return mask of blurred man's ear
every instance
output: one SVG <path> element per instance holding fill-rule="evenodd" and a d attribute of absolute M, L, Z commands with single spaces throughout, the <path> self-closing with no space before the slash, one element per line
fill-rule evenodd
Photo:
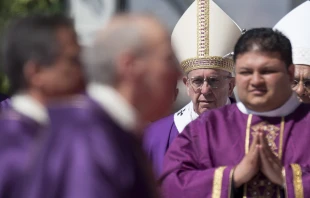
<path fill-rule="evenodd" d="M 288 72 L 290 79 L 291 82 L 293 82 L 294 78 L 295 70 L 295 66 L 296 65 L 292 64 L 288 67 Z"/>
<path fill-rule="evenodd" d="M 28 61 L 25 65 L 23 70 L 23 74 L 27 84 L 30 86 L 40 87 L 41 85 L 42 76 L 40 74 L 40 70 L 41 72 L 39 65 L 37 64 L 33 61 Z"/>

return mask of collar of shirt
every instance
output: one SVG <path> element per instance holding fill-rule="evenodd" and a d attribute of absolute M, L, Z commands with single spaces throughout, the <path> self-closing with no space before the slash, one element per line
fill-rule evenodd
<path fill-rule="evenodd" d="M 97 83 L 91 83 L 87 88 L 87 92 L 89 96 L 103 108 L 120 127 L 126 130 L 134 131 L 137 130 L 138 124 L 138 120 L 137 113 L 134 107 L 127 102 L 116 90 L 109 86 L 104 85 Z"/>
<path fill-rule="evenodd" d="M 286 116 L 295 111 L 296 109 L 300 104 L 300 102 L 297 97 L 296 93 L 293 92 L 293 93 L 289 99 L 283 105 L 277 109 L 271 111 L 265 112 L 256 112 L 249 109 L 245 107 L 245 106 L 242 102 L 238 102 L 237 105 L 238 109 L 243 113 L 246 114 L 251 114 L 259 116 L 270 117 L 279 117 Z"/>
<path fill-rule="evenodd" d="M 47 125 L 49 121 L 48 114 L 46 108 L 40 103 L 36 100 L 30 96 L 26 94 L 17 94 L 12 97 L 11 102 L 12 108 L 16 111 L 34 120 L 40 124 L 43 125 Z"/>
<path fill-rule="evenodd" d="M 179 133 L 181 133 L 188 124 L 199 117 L 199 115 L 194 111 L 193 104 L 194 103 L 190 102 L 184 107 L 180 110 L 174 114 L 174 122 Z M 227 101 L 225 105 L 227 105 L 231 104 L 231 102 L 229 98 L 227 98 Z"/>

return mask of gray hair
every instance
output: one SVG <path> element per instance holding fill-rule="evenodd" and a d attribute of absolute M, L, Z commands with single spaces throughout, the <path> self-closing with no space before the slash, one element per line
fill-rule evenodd
<path fill-rule="evenodd" d="M 117 25 L 112 24 L 98 34 L 98 37 L 92 46 L 85 48 L 83 55 L 83 60 L 85 67 L 85 71 L 87 75 L 88 82 L 94 82 L 107 84 L 111 85 L 115 82 L 116 68 L 116 64 L 117 60 L 122 53 L 131 53 L 135 55 L 140 55 L 144 50 L 145 46 L 143 40 L 145 39 L 142 28 L 139 25 L 135 24 L 133 20 L 126 20 L 127 23 L 124 22 Z"/>

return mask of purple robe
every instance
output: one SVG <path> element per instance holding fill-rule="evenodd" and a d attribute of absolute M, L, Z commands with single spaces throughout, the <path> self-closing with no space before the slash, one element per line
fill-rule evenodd
<path fill-rule="evenodd" d="M 177 129 L 174 118 L 174 114 L 169 116 L 161 119 L 151 124 L 145 131 L 144 139 L 143 143 L 144 145 L 144 149 L 148 157 L 152 161 L 154 171 L 156 176 L 159 177 L 162 172 L 163 163 L 165 154 L 173 140 L 178 136 L 181 131 Z M 183 116 L 187 111 L 185 107 L 176 113 L 177 116 Z M 231 103 L 235 103 L 235 99 L 230 98 Z"/>
<path fill-rule="evenodd" d="M 84 96 L 76 100 L 66 104 L 56 105 L 53 107 L 49 108 L 49 113 L 51 125 L 50 130 L 50 136 L 45 145 L 34 169 L 25 179 L 24 184 L 17 197 L 28 198 L 99 198 L 103 197 L 108 198 L 151 198 L 156 197 L 156 187 L 147 163 L 141 144 L 131 133 L 120 128 L 100 106 L 92 100 Z"/>
<path fill-rule="evenodd" d="M 219 109 L 210 111 L 203 114 L 197 119 L 187 126 L 185 130 L 177 137 L 170 147 L 166 154 L 164 161 L 164 172 L 162 176 L 162 190 L 165 198 L 185 198 L 189 197 L 202 198 L 221 197 L 225 198 L 230 197 L 234 194 L 235 197 L 265 197 L 284 197 L 284 195 L 290 198 L 306 197 L 310 195 L 310 156 L 308 152 L 309 148 L 310 132 L 310 104 L 302 104 L 293 112 L 284 118 L 278 117 L 262 117 L 244 114 L 233 104 Z M 286 189 L 282 191 L 281 187 L 276 185 L 271 182 L 261 173 L 237 190 L 233 189 L 232 175 L 234 167 L 242 160 L 251 145 L 252 139 L 252 133 L 259 129 L 264 129 L 268 138 L 268 142 L 272 150 L 281 160 L 285 169 Z"/>
<path fill-rule="evenodd" d="M 174 116 L 173 114 L 169 116 L 161 119 L 150 125 L 146 130 L 143 143 L 144 143 L 144 149 L 149 159 L 151 160 L 155 174 L 157 177 L 162 173 L 162 169 L 164 156 L 169 146 L 172 142 L 178 135 L 179 133 L 174 122 Z"/>
<path fill-rule="evenodd" d="M 2 113 L 0 117 L 0 198 L 10 198 L 18 185 L 18 183 L 23 176 L 24 173 L 27 172 L 31 165 L 31 162 L 35 153 L 37 149 L 38 141 L 40 140 L 42 132 L 42 127 L 35 121 L 13 110 L 9 110 Z"/>

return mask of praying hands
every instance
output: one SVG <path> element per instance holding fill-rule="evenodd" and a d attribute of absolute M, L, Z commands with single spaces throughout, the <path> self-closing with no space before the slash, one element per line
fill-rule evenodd
<path fill-rule="evenodd" d="M 283 166 L 279 158 L 272 153 L 271 149 L 268 144 L 265 134 L 262 132 L 258 132 L 254 134 L 254 138 L 248 153 L 236 167 L 234 173 L 233 177 L 235 186 L 237 188 L 251 180 L 260 170 L 272 183 L 283 186 L 284 180 L 282 173 Z"/>

